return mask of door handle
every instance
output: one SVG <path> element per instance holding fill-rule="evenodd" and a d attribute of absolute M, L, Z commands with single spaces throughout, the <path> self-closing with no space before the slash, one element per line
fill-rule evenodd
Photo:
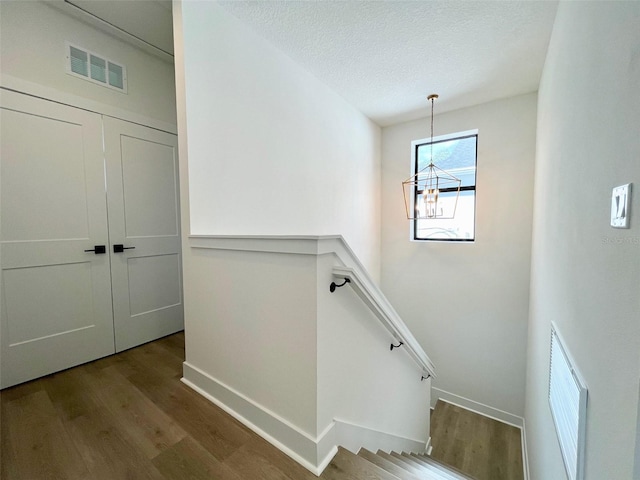
<path fill-rule="evenodd" d="M 98 254 L 105 254 L 106 252 L 106 246 L 104 245 L 96 245 L 95 244 L 94 249 L 88 249 L 83 251 L 86 252 L 93 252 L 97 255 Z"/>
<path fill-rule="evenodd" d="M 113 248 L 114 253 L 122 253 L 125 251 L 123 250 L 131 249 L 135 249 L 135 246 L 129 247 L 124 247 L 124 245 L 122 244 L 115 244 L 114 243 Z"/>

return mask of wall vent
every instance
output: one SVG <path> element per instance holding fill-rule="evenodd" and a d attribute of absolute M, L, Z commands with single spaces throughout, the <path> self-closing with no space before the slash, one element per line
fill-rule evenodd
<path fill-rule="evenodd" d="M 552 322 L 551 331 L 551 340 L 549 386 L 549 403 L 567 473 L 569 480 L 583 480 L 584 474 L 585 432 L 586 424 L 587 388 L 576 370 L 566 349 L 557 331 L 556 327 Z"/>
<path fill-rule="evenodd" d="M 127 93 L 126 69 L 124 65 L 118 63 L 108 59 L 101 55 L 92 52 L 67 42 L 66 47 L 66 59 L 65 64 L 67 73 L 99 85 L 119 91 L 123 93 Z"/>

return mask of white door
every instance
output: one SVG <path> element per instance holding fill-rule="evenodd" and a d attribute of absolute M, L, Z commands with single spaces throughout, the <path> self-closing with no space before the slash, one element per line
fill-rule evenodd
<path fill-rule="evenodd" d="M 121 351 L 183 329 L 183 311 L 179 219 L 177 136 L 117 119 L 104 117 L 105 153 L 107 169 L 109 228 L 116 351 Z"/>
<path fill-rule="evenodd" d="M 101 115 L 2 90 L 0 96 L 0 224 L 1 353 L 0 387 L 9 386 L 113 353 L 114 345 L 108 235 Z"/>

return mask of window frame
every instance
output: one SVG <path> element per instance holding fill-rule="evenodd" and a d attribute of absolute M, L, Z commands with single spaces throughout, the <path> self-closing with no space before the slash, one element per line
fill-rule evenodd
<path fill-rule="evenodd" d="M 460 186 L 460 194 L 467 191 L 474 191 L 474 197 L 473 217 L 474 223 L 473 238 L 469 239 L 459 238 L 423 238 L 417 237 L 417 227 L 419 219 L 414 219 L 410 221 L 410 241 L 415 242 L 450 242 L 471 244 L 475 242 L 476 238 L 477 191 L 478 177 L 477 179 L 478 157 L 478 141 L 479 133 L 478 129 L 463 131 L 442 135 L 435 137 L 415 140 L 411 142 L 411 171 L 413 176 L 418 173 L 418 148 L 422 146 L 453 140 L 475 137 L 476 141 L 475 150 L 475 181 L 473 186 Z M 411 199 L 411 210 L 414 208 L 417 196 L 417 188 L 415 188 Z M 453 192 L 458 188 L 447 188 L 439 190 L 442 193 Z"/>

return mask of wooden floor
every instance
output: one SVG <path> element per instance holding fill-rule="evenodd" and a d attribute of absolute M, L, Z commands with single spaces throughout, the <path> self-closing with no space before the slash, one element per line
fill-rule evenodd
<path fill-rule="evenodd" d="M 521 437 L 520 429 L 439 400 L 432 414 L 431 421 L 431 431 L 433 450 L 430 456 L 468 474 L 478 480 L 523 480 Z"/>
<path fill-rule="evenodd" d="M 0 442 L 0 478 L 7 480 L 81 479 L 86 480 L 132 480 L 205 479 L 227 480 L 250 479 L 311 480 L 317 478 L 211 403 L 180 382 L 184 357 L 184 335 L 177 334 L 125 352 L 9 389 L 1 391 Z"/>
<path fill-rule="evenodd" d="M 180 382 L 184 357 L 184 335 L 180 333 L 100 360 L 8 389 L 0 391 L 0 479 L 5 480 L 140 480 L 199 479 L 234 480 L 244 479 L 315 480 L 315 476 L 198 394 Z M 433 456 L 481 480 L 520 480 L 522 476 L 519 430 L 516 440 L 511 431 L 502 424 L 491 426 L 484 417 L 470 419 L 464 410 L 443 403 L 432 417 Z M 384 478 L 350 471 L 342 453 L 320 479 Z"/>

